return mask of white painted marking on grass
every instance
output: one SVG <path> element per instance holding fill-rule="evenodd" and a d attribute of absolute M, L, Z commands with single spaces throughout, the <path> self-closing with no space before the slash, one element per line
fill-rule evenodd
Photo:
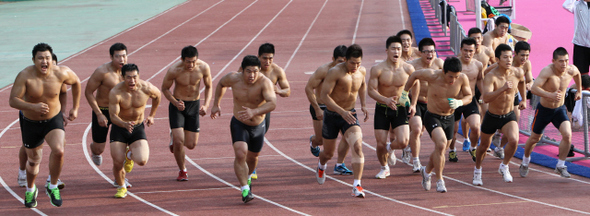
<path fill-rule="evenodd" d="M 426 208 L 408 203 L 384 196 L 368 190 L 364 189 L 363 191 L 367 193 L 378 197 L 384 199 L 395 202 L 401 204 L 416 208 L 433 213 L 435 213 L 445 215 L 452 215 L 446 213 Z M 310 171 L 316 173 L 315 169 L 313 169 L 288 156 L 281 151 L 273 145 L 265 138 L 264 139 L 265 143 L 275 151 L 280 154 L 285 158 L 302 167 Z M 328 175 L 326 175 L 326 177 L 337 182 L 348 186 L 352 188 L 354 186 L 350 184 L 335 178 Z"/>
<path fill-rule="evenodd" d="M 354 33 L 353 35 L 352 44 L 354 44 L 356 39 L 358 28 L 360 22 L 362 11 L 364 4 L 364 0 L 362 0 L 361 5 L 359 9 L 359 12 L 356 24 Z"/>
<path fill-rule="evenodd" d="M 193 161 L 187 156 L 185 156 L 186 161 L 187 161 L 200 170 L 211 177 L 222 183 L 239 191 L 241 191 L 240 187 L 235 186 L 228 182 L 214 175 L 203 168 Z M 272 204 L 286 210 L 302 215 L 310 215 L 290 208 L 275 202 L 267 199 L 263 197 L 253 194 L 255 197 L 262 200 Z"/>

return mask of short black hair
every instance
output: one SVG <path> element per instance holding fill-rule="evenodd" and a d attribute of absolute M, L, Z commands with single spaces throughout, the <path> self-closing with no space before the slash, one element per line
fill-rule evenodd
<path fill-rule="evenodd" d="M 508 23 L 506 24 L 510 25 L 510 21 L 507 17 L 503 16 L 498 16 L 498 18 L 496 18 L 495 23 L 496 26 L 498 26 L 502 23 Z"/>
<path fill-rule="evenodd" d="M 56 62 L 57 64 L 58 60 L 58 59 L 55 53 L 52 53 L 52 60 Z"/>
<path fill-rule="evenodd" d="M 436 47 L 434 40 L 431 38 L 424 38 L 421 40 L 420 41 L 418 45 L 419 51 L 423 51 L 423 47 L 426 46 L 434 46 Z"/>
<path fill-rule="evenodd" d="M 443 71 L 446 75 L 447 72 L 454 72 L 454 73 L 463 71 L 462 70 L 462 64 L 460 60 L 456 57 L 452 56 L 454 57 L 449 57 L 445 59 L 443 66 Z"/>
<path fill-rule="evenodd" d="M 408 34 L 412 39 L 413 37 L 412 32 L 406 29 L 400 31 L 395 35 L 397 36 L 401 38 L 401 36 L 404 34 Z"/>
<path fill-rule="evenodd" d="M 275 53 L 275 49 L 273 44 L 269 43 L 263 43 L 259 48 L 258 52 L 258 56 L 262 56 L 262 54 L 266 53 L 270 53 L 274 55 Z"/>
<path fill-rule="evenodd" d="M 553 59 L 555 60 L 560 56 L 568 55 L 568 53 L 566 49 L 562 47 L 559 47 L 555 49 L 553 53 Z"/>
<path fill-rule="evenodd" d="M 138 75 L 139 74 L 139 70 L 137 65 L 132 63 L 128 63 L 130 64 L 126 64 L 121 68 L 122 76 L 125 77 L 125 73 L 129 71 L 129 72 L 133 71 L 137 71 Z"/>
<path fill-rule="evenodd" d="M 244 70 L 249 66 L 256 66 L 259 68 L 261 67 L 261 63 L 258 57 L 257 57 L 253 55 L 248 55 L 244 57 L 241 64 L 241 68 Z"/>
<path fill-rule="evenodd" d="M 181 59 L 184 60 L 185 58 L 189 58 L 196 57 L 198 58 L 198 52 L 197 48 L 191 45 L 184 47 L 181 52 Z"/>
<path fill-rule="evenodd" d="M 37 43 L 39 44 L 35 45 L 32 51 L 33 58 L 35 58 L 36 53 L 39 52 L 43 52 L 48 51 L 52 54 L 53 54 L 53 50 L 51 46 L 45 43 Z"/>
<path fill-rule="evenodd" d="M 462 49 L 464 45 L 476 45 L 476 41 L 475 39 L 471 37 L 466 37 L 468 38 L 464 38 L 461 42 L 460 46 Z"/>
<path fill-rule="evenodd" d="M 346 51 L 346 56 L 345 56 L 347 60 L 351 58 L 362 58 L 363 54 L 361 46 L 357 44 L 352 44 L 354 45 L 349 46 Z"/>
<path fill-rule="evenodd" d="M 590 88 L 590 76 L 587 74 L 583 75 L 581 77 L 582 84 L 581 84 L 583 89 L 585 89 Z"/>
<path fill-rule="evenodd" d="M 512 49 L 509 45 L 505 44 L 500 44 L 496 47 L 495 52 L 495 56 L 496 58 L 500 58 L 502 54 L 502 52 L 507 51 L 511 51 L 512 53 Z"/>
<path fill-rule="evenodd" d="M 392 43 L 397 43 L 402 44 L 402 40 L 401 40 L 400 36 L 394 35 L 395 36 L 390 36 L 386 41 L 386 48 L 387 50 Z"/>
<path fill-rule="evenodd" d="M 515 44 L 515 48 L 514 49 L 516 54 L 517 54 L 521 51 L 531 51 L 530 44 L 528 42 L 524 41 L 519 41 Z"/>
<path fill-rule="evenodd" d="M 116 43 L 112 45 L 109 50 L 110 56 L 113 56 L 115 51 L 119 51 L 123 50 L 127 52 L 127 47 L 122 43 Z"/>
<path fill-rule="evenodd" d="M 481 33 L 480 34 L 483 32 L 479 29 L 480 28 L 474 27 L 470 29 L 469 28 L 468 34 L 467 36 L 469 37 L 473 34 Z"/>
<path fill-rule="evenodd" d="M 333 52 L 333 58 L 336 59 L 339 57 L 345 57 L 347 48 L 345 45 L 340 45 L 336 47 L 335 48 Z"/>

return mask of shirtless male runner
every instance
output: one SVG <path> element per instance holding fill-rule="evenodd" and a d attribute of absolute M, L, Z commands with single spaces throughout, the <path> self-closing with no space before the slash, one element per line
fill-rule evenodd
<path fill-rule="evenodd" d="M 24 187 L 27 185 L 26 172 L 26 165 L 28 158 L 25 151 L 25 147 L 21 146 L 19 150 L 19 169 L 18 176 L 17 180 L 20 187 Z M 67 84 L 62 84 L 60 93 L 59 98 L 61 110 L 64 120 L 64 132 L 66 127 L 68 123 L 67 117 L 68 119 L 67 109 L 66 111 L 67 105 Z M 58 65 L 58 60 L 57 56 L 53 52 L 52 56 L 52 60 L 54 65 Z M 65 183 L 58 179 L 57 185 L 60 190 L 65 187 Z M 22 111 L 19 110 L 19 124 L 22 124 L 23 121 L 22 116 Z M 45 187 L 49 184 L 51 179 L 51 175 L 48 176 Z M 65 145 L 65 138 L 64 140 L 64 147 Z"/>
<path fill-rule="evenodd" d="M 505 44 L 499 44 L 495 51 L 495 55 L 497 59 L 497 66 L 486 75 L 483 82 L 482 94 L 484 102 L 489 103 L 489 109 L 485 114 L 484 119 L 481 125 L 481 143 L 476 152 L 476 163 L 474 171 L 473 184 L 479 186 L 483 186 L 482 175 L 482 163 L 485 157 L 493 136 L 497 130 L 501 130 L 508 140 L 503 160 L 499 167 L 498 171 L 502 176 L 504 182 L 512 182 L 513 179 L 510 173 L 508 164 L 516 151 L 519 138 L 519 128 L 514 110 L 514 95 L 520 92 L 521 96 L 525 97 L 525 80 L 523 70 L 513 66 L 513 56 L 511 47 Z M 522 100 L 519 104 L 518 109 L 526 109 L 526 101 Z"/>
<path fill-rule="evenodd" d="M 412 47 L 413 41 L 413 36 L 411 31 L 407 30 L 401 30 L 395 35 L 401 38 L 402 42 L 402 54 L 401 59 L 404 61 L 409 61 L 420 57 L 420 54 L 418 48 L 414 47 Z"/>
<path fill-rule="evenodd" d="M 381 167 L 380 172 L 374 177 L 378 179 L 384 179 L 390 175 L 390 170 L 389 165 L 396 165 L 396 159 L 394 149 L 404 149 L 408 145 L 409 137 L 408 114 L 413 115 L 418 95 L 414 93 L 410 104 L 408 92 L 402 90 L 408 78 L 414 70 L 413 66 L 405 62 L 401 59 L 402 51 L 402 40 L 397 36 L 390 36 L 386 41 L 386 49 L 387 59 L 371 68 L 368 84 L 368 95 L 376 101 L 374 120 L 374 131 L 377 144 L 376 153 Z M 388 135 L 392 137 L 393 141 L 386 144 Z M 415 85 L 414 92 L 418 91 L 419 85 Z M 391 127 L 392 133 L 389 132 Z"/>
<path fill-rule="evenodd" d="M 516 43 L 514 51 L 515 55 L 512 62 L 512 66 L 520 68 L 524 71 L 525 83 L 525 88 L 528 92 L 532 86 L 533 80 L 531 63 L 529 59 L 530 53 L 531 48 L 529 43 L 524 41 L 520 41 Z M 492 144 L 496 147 L 493 150 L 496 157 L 503 159 L 505 154 L 504 152 L 504 148 L 507 142 L 507 137 L 503 135 L 500 140 L 500 133 L 496 132 L 492 140 Z M 516 119 L 518 125 L 520 118 L 520 109 L 518 109 L 519 103 L 522 101 L 526 101 L 526 97 L 520 97 L 516 93 L 514 100 L 514 111 Z M 484 75 L 499 65 L 494 64 L 484 71 Z"/>
<path fill-rule="evenodd" d="M 242 72 L 232 72 L 224 76 L 219 82 L 216 88 L 214 101 L 211 113 L 211 118 L 215 119 L 221 116 L 220 102 L 228 87 L 232 89 L 233 95 L 233 116 L 230 123 L 232 142 L 235 155 L 234 166 L 235 173 L 241 187 L 242 201 L 246 203 L 254 199 L 250 188 L 251 182 L 251 176 L 258 162 L 258 157 L 263 146 L 266 127 L 264 119 L 265 115 L 276 108 L 276 97 L 273 85 L 270 79 L 264 76 L 260 73 L 261 63 L 258 57 L 252 55 L 244 56 L 241 64 Z"/>
<path fill-rule="evenodd" d="M 161 94 L 159 89 L 150 83 L 139 78 L 139 70 L 136 64 L 125 64 L 121 69 L 121 74 L 124 80 L 113 87 L 109 94 L 109 111 L 112 124 L 110 134 L 110 148 L 113 161 L 113 172 L 117 185 L 119 185 L 115 198 L 124 198 L 127 194 L 127 188 L 125 180 L 125 174 L 131 172 L 134 162 L 143 167 L 148 162 L 149 156 L 149 147 L 145 131 L 145 125 L 150 126 L 154 124 L 154 118 L 161 99 Z M 147 101 L 151 98 L 152 106 L 147 117 L 144 114 Z"/>
<path fill-rule="evenodd" d="M 336 65 L 345 61 L 345 55 L 347 47 L 343 45 L 339 45 L 334 49 L 332 61 L 320 66 L 310 77 L 306 85 L 305 90 L 307 97 L 310 102 L 310 111 L 313 121 L 314 135 L 310 136 L 310 151 L 314 156 L 318 157 L 321 150 L 319 146 L 323 144 L 322 132 L 323 120 L 323 113 L 326 108 L 325 103 L 321 100 L 320 95 L 321 86 L 327 74 L 328 70 Z M 346 167 L 344 163 L 345 158 L 348 152 L 349 147 L 345 139 L 341 139 L 340 143 L 338 146 L 338 157 L 337 162 L 334 168 L 334 174 L 341 175 L 351 175 L 354 173 Z"/>
<path fill-rule="evenodd" d="M 102 165 L 102 153 L 104 152 L 108 131 L 111 124 L 109 113 L 109 92 L 115 85 L 123 81 L 123 77 L 121 75 L 121 69 L 127 62 L 127 49 L 125 45 L 121 43 L 115 43 L 110 47 L 109 52 L 111 61 L 100 66 L 96 69 L 89 79 L 85 89 L 85 96 L 92 110 L 92 138 L 93 142 L 90 144 L 90 148 L 93 162 L 97 165 Z M 93 95 L 95 91 L 97 95 Z"/>
<path fill-rule="evenodd" d="M 424 125 L 436 147 L 430 156 L 430 159 L 426 166 L 421 167 L 420 171 L 422 176 L 422 185 L 425 190 L 430 190 L 431 186 L 431 177 L 433 169 L 437 178 L 437 192 L 443 193 L 447 191 L 443 178 L 443 171 L 445 163 L 445 150 L 451 143 L 454 130 L 454 110 L 464 104 L 470 103 L 472 99 L 471 89 L 467 75 L 461 73 L 462 69 L 462 63 L 457 57 L 450 57 L 445 60 L 442 70 L 423 69 L 415 71 L 409 78 L 404 88 L 405 92 L 409 90 L 416 79 L 428 81 L 427 110 L 423 117 Z"/>
<path fill-rule="evenodd" d="M 24 203 L 26 207 L 33 208 L 37 206 L 36 199 L 38 192 L 35 182 L 42 157 L 42 146 L 44 139 L 51 149 L 49 168 L 51 180 L 46 188 L 46 192 L 50 198 L 51 204 L 58 207 L 62 205 L 62 199 L 57 185 L 63 164 L 65 138 L 64 121 L 59 95 L 63 84 L 72 85 L 73 107 L 69 112 L 68 120 L 75 120 L 78 113 L 81 89 L 80 81 L 76 74 L 68 67 L 54 65 L 52 59 L 53 50 L 48 44 L 40 43 L 34 46 L 32 53 L 32 58 L 34 65 L 28 66 L 19 73 L 16 78 L 10 94 L 9 103 L 11 107 L 22 111 L 21 133 L 23 145 L 28 159 L 26 166 L 27 186 Z"/>
<path fill-rule="evenodd" d="M 174 156 L 179 169 L 177 181 L 188 181 L 188 176 L 185 164 L 185 146 L 190 150 L 194 149 L 197 144 L 200 130 L 199 115 L 205 116 L 212 96 L 212 80 L 209 65 L 198 58 L 198 51 L 196 47 L 192 46 L 185 46 L 181 52 L 181 61 L 176 63 L 171 66 L 164 78 L 161 89 L 163 94 L 170 102 L 168 109 L 171 132 L 171 138 L 170 149 Z M 201 106 L 199 101 L 201 80 L 205 87 L 205 97 L 204 104 Z M 173 92 L 169 91 L 174 83 L 174 88 Z"/>
<path fill-rule="evenodd" d="M 366 109 L 366 85 L 365 81 L 366 69 L 361 65 L 362 57 L 362 49 L 358 44 L 354 44 L 346 49 L 345 62 L 337 65 L 329 70 L 324 81 L 320 95 L 321 100 L 325 102 L 327 107 L 324 113 L 324 117 L 322 133 L 324 149 L 320 152 L 318 166 L 316 169 L 316 178 L 319 184 L 324 184 L 326 177 L 325 171 L 327 167 L 327 163 L 333 156 L 335 150 L 336 140 L 340 131 L 343 135 L 343 137 L 350 146 L 352 155 L 352 164 L 354 176 L 352 195 L 360 198 L 364 198 L 365 194 L 361 185 L 361 180 L 364 164 L 364 156 L 362 150 L 362 132 L 356 114 L 355 106 L 357 95 L 360 99 L 361 109 L 365 116 L 364 121 L 368 120 L 368 112 Z"/>
<path fill-rule="evenodd" d="M 562 139 L 559 146 L 559 158 L 555 170 L 555 172 L 566 178 L 571 177 L 565 165 L 565 160 L 570 149 L 571 141 L 571 124 L 566 112 L 564 102 L 566 89 L 573 78 L 577 91 L 574 99 L 578 101 L 581 97 L 581 75 L 578 69 L 573 65 L 569 65 L 569 56 L 567 51 L 562 47 L 558 47 L 553 53 L 553 59 L 551 64 L 542 69 L 537 78 L 535 79 L 531 88 L 531 92 L 536 95 L 541 97 L 540 102 L 537 106 L 532 126 L 531 136 L 527 139 L 525 149 L 523 160 L 519 170 L 522 177 L 528 176 L 528 168 L 531 158 L 531 154 L 535 147 L 542 137 L 545 128 L 550 122 L 561 132 Z"/>
<path fill-rule="evenodd" d="M 472 97 L 472 102 L 464 105 L 455 110 L 455 129 L 453 135 L 453 139 L 450 145 L 449 161 L 453 162 L 457 162 L 458 160 L 455 147 L 456 135 L 458 131 L 459 122 L 462 114 L 466 121 L 470 129 L 469 135 L 464 139 L 463 144 L 464 148 L 467 146 L 474 162 L 475 162 L 475 153 L 480 134 L 480 123 L 481 119 L 480 117 L 478 103 L 474 97 Z M 462 64 L 462 73 L 466 75 L 469 81 L 470 89 L 472 93 L 475 92 L 475 85 L 482 85 L 483 75 L 483 64 L 473 58 L 473 53 L 474 55 L 476 41 L 472 38 L 466 38 L 461 41 L 461 50 L 459 58 Z M 467 134 L 467 131 L 463 131 L 464 134 Z"/>
<path fill-rule="evenodd" d="M 420 85 L 420 89 L 418 93 L 412 91 L 412 95 L 418 94 L 417 102 L 414 109 L 416 110 L 414 116 L 410 118 L 409 124 L 410 128 L 410 133 L 409 146 L 404 151 L 402 161 L 408 165 L 410 161 L 410 157 L 412 157 L 413 172 L 419 172 L 421 165 L 419 158 L 419 155 L 421 143 L 420 139 L 423 129 L 423 117 L 427 109 L 427 102 L 428 82 L 419 79 Z M 409 62 L 407 62 L 413 65 L 416 70 L 425 69 L 430 69 L 437 70 L 443 68 L 444 60 L 437 58 L 435 42 L 430 38 L 423 38 L 419 43 L 418 47 L 422 56 Z"/>
<path fill-rule="evenodd" d="M 495 21 L 496 26 L 493 30 L 488 32 L 484 35 L 482 45 L 488 47 L 493 50 L 500 44 L 507 44 L 512 47 L 516 41 L 513 36 L 508 33 L 508 30 L 510 26 L 510 21 L 507 17 L 499 16 Z"/>
<path fill-rule="evenodd" d="M 286 76 L 286 74 L 282 68 L 273 62 L 274 60 L 275 49 L 273 44 L 269 43 L 263 43 L 259 48 L 258 53 L 258 57 L 261 63 L 260 73 L 270 79 L 273 84 L 273 88 L 276 94 L 282 97 L 288 97 L 290 94 L 290 86 Z M 270 126 L 270 112 L 266 114 L 265 121 L 265 133 L 267 132 Z M 256 180 L 258 177 L 255 169 L 253 173 L 252 179 Z M 242 72 L 243 68 L 239 68 L 238 72 Z M 278 87 L 276 86 L 278 83 Z"/>

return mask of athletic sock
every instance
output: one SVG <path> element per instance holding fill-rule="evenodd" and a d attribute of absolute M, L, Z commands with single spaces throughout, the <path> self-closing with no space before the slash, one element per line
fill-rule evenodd
<path fill-rule="evenodd" d="M 449 152 L 456 152 L 456 147 L 454 148 L 449 150 Z"/>
<path fill-rule="evenodd" d="M 559 158 L 556 166 L 559 167 L 565 167 L 565 160 L 561 160 Z"/>
<path fill-rule="evenodd" d="M 391 149 L 391 143 L 387 143 L 386 148 L 388 152 L 394 151 Z"/>
<path fill-rule="evenodd" d="M 355 179 L 353 183 L 353 187 L 355 187 L 361 184 L 361 180 L 357 180 Z"/>
<path fill-rule="evenodd" d="M 20 170 L 19 168 L 19 175 L 26 175 L 26 170 Z"/>
<path fill-rule="evenodd" d="M 419 162 L 419 157 L 414 157 L 413 159 L 413 163 L 419 163 L 420 161 Z"/>
<path fill-rule="evenodd" d="M 251 190 L 250 189 L 249 185 L 246 185 L 241 187 L 241 191 L 247 190 Z"/>
<path fill-rule="evenodd" d="M 506 170 L 508 167 L 507 165 L 503 164 L 503 161 L 500 165 L 500 169 Z"/>
<path fill-rule="evenodd" d="M 479 168 L 479 169 L 475 167 L 474 170 L 475 173 L 482 173 L 482 168 Z"/>
<path fill-rule="evenodd" d="M 531 159 L 530 155 L 529 157 L 523 156 L 523 158 L 522 165 L 527 166 L 529 165 Z"/>
<path fill-rule="evenodd" d="M 337 167 L 342 166 L 342 163 L 336 163 L 336 165 Z"/>
<path fill-rule="evenodd" d="M 319 162 L 318 163 L 318 167 L 323 170 L 326 170 L 327 166 L 327 164 L 323 165 Z"/>
<path fill-rule="evenodd" d="M 187 172 L 187 169 L 186 168 L 180 171 Z"/>
<path fill-rule="evenodd" d="M 57 188 L 57 184 L 49 184 L 49 188 L 50 190 L 53 189 Z"/>
<path fill-rule="evenodd" d="M 501 147 L 495 147 L 494 151 L 500 151 L 501 149 Z"/>
<path fill-rule="evenodd" d="M 131 152 L 130 150 L 127 154 L 127 158 L 131 159 Z"/>
<path fill-rule="evenodd" d="M 469 149 L 470 151 L 476 149 L 476 147 L 470 146 Z"/>
<path fill-rule="evenodd" d="M 389 170 L 389 166 L 387 165 L 383 166 L 381 166 L 381 170 Z"/>
<path fill-rule="evenodd" d="M 47 182 L 50 182 L 51 180 L 51 175 L 49 175 L 47 179 Z"/>
<path fill-rule="evenodd" d="M 251 175 L 248 175 L 248 179 L 252 179 L 251 178 L 253 174 L 249 174 Z"/>
<path fill-rule="evenodd" d="M 34 184 L 32 188 L 29 188 L 28 185 L 26 189 L 27 191 L 28 192 L 35 192 L 33 191 L 37 188 L 36 187 Z"/>

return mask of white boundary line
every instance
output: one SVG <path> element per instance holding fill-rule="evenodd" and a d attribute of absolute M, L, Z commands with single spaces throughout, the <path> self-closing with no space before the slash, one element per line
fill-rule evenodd
<path fill-rule="evenodd" d="M 185 154 L 185 159 L 194 166 L 206 174 L 220 182 L 224 184 L 237 190 L 241 190 L 239 187 L 235 186 L 228 182 L 214 175 L 198 165 L 198 164 L 193 161 L 187 156 Z M 302 215 L 310 215 L 296 210 L 267 199 L 263 197 L 253 194 L 256 198 L 260 199 L 274 205 L 286 210 Z"/>
<path fill-rule="evenodd" d="M 447 176 L 443 175 L 443 179 L 444 178 L 475 188 L 487 191 L 514 198 L 539 204 L 560 209 L 574 212 L 584 214 L 589 214 L 590 216 L 590 212 L 586 212 L 561 206 L 554 205 L 552 204 L 534 200 L 502 192 L 480 186 L 475 186 L 472 184 Z M 377 150 L 374 147 L 367 143 L 363 141 L 363 145 L 373 150 Z M 396 160 L 400 161 L 402 160 L 398 159 Z"/>
<path fill-rule="evenodd" d="M 399 0 L 398 3 L 399 3 L 401 18 L 402 25 L 402 29 L 406 29 L 404 14 L 404 11 L 402 7 L 402 0 Z"/>
<path fill-rule="evenodd" d="M 352 44 L 354 44 L 356 39 L 358 29 L 360 21 L 363 8 L 364 4 L 364 0 L 362 0 L 361 3 L 361 5 L 359 9 L 359 12 L 356 24 L 355 29 L 352 40 Z"/>

